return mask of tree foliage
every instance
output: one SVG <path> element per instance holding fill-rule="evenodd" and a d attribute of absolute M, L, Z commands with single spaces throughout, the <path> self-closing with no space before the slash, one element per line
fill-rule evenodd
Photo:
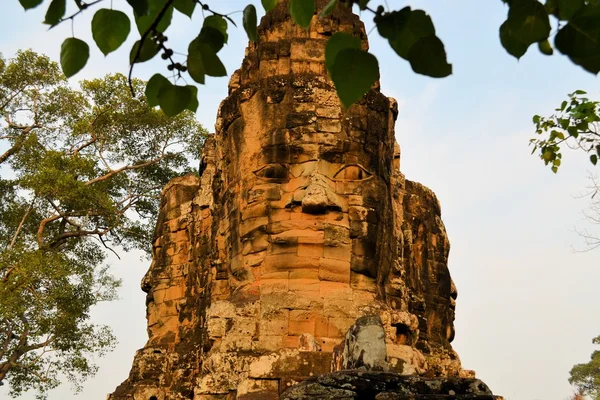
<path fill-rule="evenodd" d="M 186 109 L 195 111 L 198 106 L 196 85 L 178 84 L 187 74 L 198 84 L 204 84 L 207 76 L 225 76 L 228 72 L 217 54 L 227 42 L 229 24 L 236 26 L 235 22 L 224 10 L 216 11 L 202 0 L 127 0 L 135 24 L 140 36 L 130 51 L 130 79 L 135 64 L 148 61 L 160 53 L 173 77 L 173 82 L 163 76 L 151 80 L 147 89 L 166 114 L 175 115 Z M 595 74 L 600 71 L 600 6 L 596 0 L 547 0 L 543 3 L 537 0 L 502 0 L 508 7 L 507 19 L 499 29 L 500 41 L 508 53 L 518 58 L 522 57 L 531 45 L 536 44 L 543 54 L 551 55 L 554 51 L 550 41 L 552 17 L 557 20 L 560 28 L 554 38 L 554 47 L 584 69 Z M 452 74 L 452 65 L 448 63 L 444 44 L 437 35 L 432 21 L 425 11 L 412 9 L 408 6 L 398 10 L 390 10 L 372 0 L 331 0 L 321 9 L 317 9 L 315 0 L 288 0 L 288 9 L 293 21 L 305 28 L 309 27 L 316 13 L 320 17 L 328 15 L 337 7 L 357 7 L 367 16 L 372 16 L 378 32 L 398 55 L 409 62 L 416 73 L 439 78 Z M 335 46 L 352 45 L 326 56 L 330 74 L 342 103 L 348 107 L 370 89 L 379 74 L 376 57 L 348 42 L 337 42 Z M 131 26 L 130 17 L 125 13 L 107 8 L 100 8 L 95 11 L 91 26 L 92 35 L 98 48 L 105 55 L 118 49 L 130 34 Z M 178 61 L 175 51 L 167 46 L 165 33 L 169 28 L 175 10 L 191 18 L 199 8 L 206 17 L 198 36 L 189 43 L 187 56 Z M 108 4 L 106 0 L 91 1 L 73 0 L 79 11 L 72 15 L 66 16 L 66 0 L 19 0 L 25 10 L 47 4 L 46 24 L 54 26 L 66 21 L 73 21 L 81 13 L 93 7 Z M 79 38 L 66 38 L 61 47 L 61 64 L 64 72 L 69 78 L 85 66 L 89 57 L 89 46 Z M 257 11 L 253 5 L 248 5 L 243 12 L 242 24 L 250 40 L 257 41 Z M 273 9 L 280 0 L 261 0 L 265 11 Z M 350 62 L 354 67 L 350 72 L 341 67 Z"/>
<path fill-rule="evenodd" d="M 561 146 L 565 145 L 572 148 L 581 150 L 589 155 L 589 159 L 592 164 L 596 165 L 600 156 L 600 102 L 587 99 L 585 91 L 577 90 L 569 95 L 567 100 L 563 101 L 559 107 L 555 109 L 556 113 L 547 118 L 537 115 L 533 116 L 533 121 L 536 126 L 536 133 L 541 136 L 530 139 L 530 143 L 533 147 L 532 154 L 537 152 L 540 158 L 556 173 L 561 164 L 562 158 Z"/>
<path fill-rule="evenodd" d="M 569 382 L 574 385 L 575 385 L 581 395 L 585 395 L 590 397 L 594 400 L 600 400 L 600 351 L 597 350 L 592 353 L 590 361 L 585 364 L 578 364 L 573 367 L 570 372 Z M 593 343 L 600 346 L 600 336 L 593 339 Z"/>
<path fill-rule="evenodd" d="M 66 375 L 76 387 L 96 370 L 90 356 L 103 354 L 113 346 L 114 338 L 107 327 L 96 326 L 89 321 L 89 309 L 99 302 L 113 299 L 119 283 L 107 272 L 104 262 L 108 250 L 138 248 L 148 250 L 155 217 L 158 211 L 160 190 L 170 178 L 189 169 L 189 158 L 197 158 L 205 132 L 188 111 L 170 119 L 159 110 L 149 107 L 142 93 L 145 82 L 132 80 L 139 96 L 131 97 L 126 76 L 117 74 L 81 82 L 79 90 L 71 89 L 56 63 L 30 51 L 21 51 L 12 60 L 0 60 L 0 110 L 4 119 L 0 126 L 0 312 L 0 383 L 7 379 L 13 397 L 33 387 L 42 394 L 59 384 L 59 377 Z"/>

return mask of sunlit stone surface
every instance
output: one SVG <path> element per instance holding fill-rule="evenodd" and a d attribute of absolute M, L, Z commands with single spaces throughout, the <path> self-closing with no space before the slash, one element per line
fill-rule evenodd
<path fill-rule="evenodd" d="M 315 16 L 308 31 L 291 23 L 282 3 L 261 21 L 258 44 L 250 44 L 242 67 L 231 78 L 228 97 L 221 104 L 215 134 L 206 142 L 199 178 L 191 175 L 173 180 L 163 190 L 162 206 L 155 234 L 152 264 L 141 285 L 147 293 L 148 344 L 136 355 L 129 378 L 109 397 L 113 399 L 167 400 L 176 399 L 279 399 L 285 390 L 304 380 L 341 370 L 361 368 L 397 383 L 398 375 L 412 375 L 412 381 L 423 383 L 417 375 L 439 383 L 451 376 L 456 387 L 473 387 L 464 393 L 479 399 L 494 398 L 482 382 L 470 378 L 474 373 L 462 370 L 459 359 L 451 347 L 456 293 L 447 265 L 449 246 L 435 193 L 417 183 L 406 180 L 400 170 L 400 150 L 394 136 L 397 102 L 380 93 L 378 84 L 357 104 L 348 109 L 342 108 L 323 64 L 326 39 L 339 30 L 359 37 L 367 48 L 365 30 L 358 17 L 343 8 L 322 21 Z M 304 388 L 322 384 L 308 381 L 290 391 L 286 398 L 353 398 L 302 395 Z"/>

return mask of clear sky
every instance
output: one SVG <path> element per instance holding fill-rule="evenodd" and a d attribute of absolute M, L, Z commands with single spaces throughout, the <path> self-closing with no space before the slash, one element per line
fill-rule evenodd
<path fill-rule="evenodd" d="M 573 230 L 591 228 L 581 214 L 588 206 L 587 198 L 577 198 L 589 183 L 588 172 L 598 172 L 580 153 L 566 153 L 559 174 L 555 175 L 529 152 L 528 141 L 534 131 L 531 119 L 534 114 L 549 114 L 575 89 L 586 89 L 593 98 L 600 99 L 599 80 L 560 55 L 545 57 L 533 46 L 519 62 L 507 54 L 500 45 L 498 31 L 507 11 L 501 0 L 415 0 L 406 2 L 388 1 L 396 9 L 407 4 L 430 13 L 454 67 L 454 75 L 440 80 L 415 75 L 408 64 L 396 56 L 374 30 L 370 35 L 372 50 L 380 60 L 382 92 L 397 99 L 401 108 L 395 130 L 402 150 L 401 169 L 409 179 L 419 181 L 436 192 L 442 204 L 442 214 L 451 242 L 450 269 L 458 290 L 455 348 L 461 357 L 464 368 L 472 369 L 498 394 L 509 400 L 565 400 L 573 392 L 566 379 L 574 363 L 586 362 L 594 348 L 590 339 L 600 334 L 599 265 L 600 250 L 584 253 L 572 252 L 572 247 L 583 247 L 583 241 Z M 144 296 L 138 284 L 149 265 L 136 254 L 128 254 L 112 262 L 114 273 L 124 280 L 120 301 L 96 308 L 93 319 L 112 326 L 121 343 L 111 355 L 99 360 L 100 372 L 86 384 L 81 399 L 101 400 L 127 377 L 135 350 L 142 347 L 146 341 Z M 0 28 L 0 52 L 10 58 L 19 48 L 31 48 L 58 60 L 61 41 L 72 33 L 69 23 L 47 32 L 41 23 L 45 10 L 23 12 L 17 0 L 3 0 Z M 127 58 L 134 39 L 133 33 L 123 49 L 104 58 L 94 46 L 89 65 L 71 80 L 96 77 L 115 71 L 127 72 Z M 199 120 L 212 131 L 219 102 L 226 96 L 227 78 L 211 79 L 200 89 Z M 177 17 L 168 35 L 175 50 L 186 51 L 186 43 L 199 32 L 202 20 L 199 12 L 191 23 L 184 17 Z M 243 29 L 232 29 L 228 44 L 221 53 L 230 74 L 240 65 L 246 41 Z M 242 10 L 247 1 L 212 0 L 207 3 L 223 12 Z M 75 20 L 74 33 L 91 41 L 89 23 L 92 11 Z M 167 66 L 152 62 L 136 67 L 135 76 L 148 79 L 155 69 Z M 72 399 L 68 383 L 51 393 L 50 400 Z M 125 4 L 125 0 L 114 0 L 115 8 Z M 4 398 L 5 388 L 0 388 L 0 398 Z M 240 13 L 231 16 L 241 22 Z"/>

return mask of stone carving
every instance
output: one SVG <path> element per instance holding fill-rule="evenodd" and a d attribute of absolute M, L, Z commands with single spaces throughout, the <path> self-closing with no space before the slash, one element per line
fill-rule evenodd
<path fill-rule="evenodd" d="M 451 346 L 456 292 L 447 267 L 449 245 L 435 194 L 422 185 L 406 180 L 400 171 L 400 149 L 394 138 L 394 123 L 398 112 L 396 102 L 380 93 L 378 84 L 357 104 L 344 110 L 324 67 L 324 49 L 328 37 L 339 30 L 357 36 L 368 47 L 364 28 L 358 17 L 341 7 L 325 20 L 315 16 L 308 31 L 290 22 L 285 0 L 261 20 L 258 43 L 249 45 L 242 67 L 231 78 L 228 97 L 221 103 L 215 133 L 205 144 L 199 177 L 190 175 L 172 180 L 163 190 L 162 204 L 153 242 L 153 262 L 141 285 L 147 293 L 148 343 L 136 355 L 130 376 L 109 398 L 145 400 L 206 399 L 278 399 L 285 390 L 303 380 L 337 370 L 333 349 L 345 343 L 346 331 L 362 316 L 379 321 L 385 370 L 395 374 L 452 377 L 468 376 Z"/>

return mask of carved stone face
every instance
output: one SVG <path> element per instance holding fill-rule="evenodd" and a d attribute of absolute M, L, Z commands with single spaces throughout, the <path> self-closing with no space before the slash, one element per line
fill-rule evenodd
<path fill-rule="evenodd" d="M 342 122 L 340 106 L 328 109 L 328 118 L 319 118 L 315 112 L 293 113 L 272 118 L 267 111 L 263 116 L 246 119 L 243 127 L 231 127 L 230 132 L 239 131 L 239 135 L 230 142 L 230 151 L 235 153 L 240 163 L 226 170 L 227 179 L 231 187 L 230 214 L 239 216 L 230 219 L 227 235 L 231 260 L 230 290 L 258 294 L 274 290 L 312 292 L 318 293 L 333 287 L 342 287 L 363 290 L 375 293 L 378 270 L 387 260 L 380 260 L 378 250 L 380 221 L 394 221 L 390 198 L 389 178 L 392 160 L 379 150 L 375 140 L 366 140 L 366 134 Z M 294 122 L 304 124 L 295 127 Z"/>
<path fill-rule="evenodd" d="M 380 92 L 377 84 L 362 100 L 348 109 L 342 108 L 324 63 L 326 43 L 334 32 L 354 34 L 367 49 L 365 28 L 351 10 L 340 6 L 330 18 L 314 18 L 308 30 L 291 22 L 286 2 L 282 2 L 262 19 L 258 41 L 249 45 L 242 67 L 231 78 L 228 97 L 221 104 L 214 135 L 205 145 L 199 177 L 190 176 L 176 179 L 165 188 L 153 247 L 154 261 L 142 284 L 148 295 L 148 319 L 150 340 L 131 375 L 133 381 L 156 376 L 154 383 L 122 387 L 115 398 L 154 397 L 163 400 L 172 389 L 185 390 L 182 397 L 204 399 L 222 397 L 275 398 L 298 377 L 303 379 L 341 368 L 337 352 L 349 328 L 362 316 L 375 316 L 382 321 L 385 337 L 385 358 L 390 370 L 408 374 L 458 375 L 461 365 L 448 342 L 453 338 L 454 298 L 447 262 L 449 245 L 436 195 L 424 186 L 404 179 L 399 170 L 400 151 L 393 135 L 397 105 Z M 317 0 L 319 10 L 329 1 Z"/>
<path fill-rule="evenodd" d="M 374 279 L 376 275 L 375 245 L 377 239 L 374 233 L 380 216 L 377 211 L 364 207 L 364 200 L 385 202 L 381 198 L 388 194 L 382 178 L 370 166 L 377 165 L 375 156 L 359 148 L 350 154 L 342 151 L 349 143 L 345 134 L 339 131 L 336 135 L 341 144 L 336 148 L 318 146 L 307 140 L 262 147 L 256 158 L 260 160 L 253 171 L 254 181 L 248 200 L 248 209 L 264 208 L 269 221 L 266 232 L 257 238 L 266 240 L 268 246 L 260 276 L 263 285 L 273 281 L 304 279 L 307 284 L 320 281 L 348 284 L 359 280 L 352 271 Z M 280 192 L 275 198 L 251 196 L 266 187 L 273 193 Z M 257 240 L 256 232 L 251 231 L 245 235 L 240 235 L 242 242 Z"/>

